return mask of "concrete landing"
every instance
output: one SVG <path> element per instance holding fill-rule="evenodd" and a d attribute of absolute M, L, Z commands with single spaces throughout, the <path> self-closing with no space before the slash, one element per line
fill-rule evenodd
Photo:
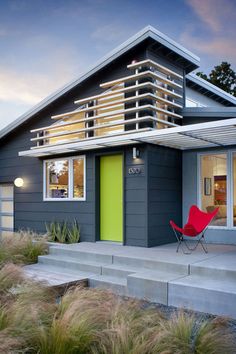
<path fill-rule="evenodd" d="M 186 308 L 236 318 L 236 310 L 233 306 L 236 302 L 236 246 L 224 245 L 208 245 L 209 253 L 205 254 L 200 248 L 190 255 L 186 255 L 181 252 L 176 253 L 176 243 L 147 249 L 138 247 L 125 246 L 100 242 L 94 243 L 83 242 L 78 244 L 66 245 L 50 244 L 49 256 L 39 256 L 38 264 L 25 267 L 26 273 L 36 279 L 46 281 L 52 286 L 82 281 L 87 282 L 90 287 L 97 287 L 110 289 L 118 294 L 147 300 L 167 305 Z"/>
<path fill-rule="evenodd" d="M 47 284 L 52 287 L 67 286 L 75 284 L 86 283 L 87 285 L 88 278 L 94 275 L 86 272 L 81 272 L 71 273 L 64 271 L 55 267 L 50 267 L 39 264 L 29 265 L 24 267 L 24 272 L 27 277 L 31 278 L 35 281 L 43 282 Z"/>

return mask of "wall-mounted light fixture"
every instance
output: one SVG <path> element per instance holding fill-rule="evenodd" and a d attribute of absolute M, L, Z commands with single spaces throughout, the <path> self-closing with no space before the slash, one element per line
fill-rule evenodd
<path fill-rule="evenodd" d="M 19 188 L 22 187 L 23 187 L 24 183 L 24 180 L 21 178 L 16 178 L 14 181 L 14 185 Z"/>
<path fill-rule="evenodd" d="M 138 148 L 134 147 L 133 148 L 133 159 L 136 159 L 140 157 L 140 152 Z"/>

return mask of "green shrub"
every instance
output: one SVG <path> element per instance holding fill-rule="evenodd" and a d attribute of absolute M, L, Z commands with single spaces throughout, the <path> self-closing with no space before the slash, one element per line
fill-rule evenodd
<path fill-rule="evenodd" d="M 67 238 L 68 233 L 68 229 L 67 222 L 62 222 L 64 223 L 57 223 L 56 226 L 56 233 L 57 241 L 60 243 L 65 243 Z"/>
<path fill-rule="evenodd" d="M 74 220 L 71 227 L 68 230 L 68 243 L 78 243 L 80 239 L 80 227 L 77 221 L 77 220 L 74 219 Z"/>
<path fill-rule="evenodd" d="M 50 224 L 46 224 L 47 235 L 49 241 L 63 243 L 78 243 L 80 238 L 80 228 L 78 222 L 74 219 L 73 223 L 71 224 L 67 223 L 66 221 L 60 222 L 51 222 Z"/>
<path fill-rule="evenodd" d="M 47 223 L 45 224 L 47 233 L 48 240 L 52 242 L 56 242 L 57 240 L 57 224 L 56 222 L 52 222 L 49 224 Z"/>

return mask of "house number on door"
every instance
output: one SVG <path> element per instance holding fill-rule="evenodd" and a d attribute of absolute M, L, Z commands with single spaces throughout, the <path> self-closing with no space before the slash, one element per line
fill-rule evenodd
<path fill-rule="evenodd" d="M 141 168 L 136 167 L 138 168 L 132 167 L 128 169 L 129 176 L 130 175 L 137 175 L 141 173 Z"/>

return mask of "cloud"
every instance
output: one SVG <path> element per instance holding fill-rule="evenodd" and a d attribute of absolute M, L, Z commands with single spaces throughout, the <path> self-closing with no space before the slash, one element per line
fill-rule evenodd
<path fill-rule="evenodd" d="M 235 7 L 233 3 L 229 0 L 186 0 L 188 4 L 202 21 L 209 26 L 212 31 L 216 32 L 220 31 L 224 29 L 227 23 L 233 24 L 235 21 Z"/>
<path fill-rule="evenodd" d="M 24 56 L 18 58 L 18 64 L 15 60 L 7 62 L 3 62 L 0 66 L 0 101 L 31 105 L 35 104 L 48 95 L 73 79 L 79 76 L 79 72 L 83 70 L 85 66 L 85 58 L 68 45 L 63 44 L 60 48 L 58 44 L 49 39 L 45 40 L 43 36 L 34 36 L 27 40 L 24 47 L 31 56 L 27 61 Z"/>
<path fill-rule="evenodd" d="M 48 53 L 47 58 L 42 58 L 37 65 L 28 69 L 20 70 L 20 68 L 16 69 L 12 67 L 2 66 L 0 68 L 0 101 L 10 101 L 20 103 L 28 104 L 30 105 L 35 104 L 43 98 L 69 81 L 73 79 L 76 75 L 75 71 L 77 71 L 74 63 L 68 59 L 67 61 L 64 55 L 60 55 L 55 57 L 53 53 Z"/>
<path fill-rule="evenodd" d="M 183 43 L 190 43 L 192 48 L 197 51 L 202 52 L 200 53 L 211 55 L 218 59 L 227 60 L 236 66 L 236 50 L 235 41 L 233 38 L 229 37 L 218 36 L 205 38 L 203 38 L 187 31 L 181 34 L 180 41 Z"/>
<path fill-rule="evenodd" d="M 180 36 L 180 42 L 194 51 L 198 52 L 199 55 L 203 57 L 204 64 L 205 68 L 216 64 L 224 60 L 229 61 L 236 68 L 236 59 L 235 32 L 235 19 L 236 5 L 234 1 L 228 0 L 186 0 L 186 2 L 197 16 L 198 20 L 192 22 L 186 26 L 184 31 Z"/>
<path fill-rule="evenodd" d="M 0 90 L 0 100 L 3 101 L 25 103 L 30 105 L 34 104 L 40 100 L 45 95 L 49 92 L 53 85 L 51 84 L 49 79 L 42 74 L 26 74 L 22 73 L 6 68 L 0 68 L 0 83 L 1 81 Z"/>

